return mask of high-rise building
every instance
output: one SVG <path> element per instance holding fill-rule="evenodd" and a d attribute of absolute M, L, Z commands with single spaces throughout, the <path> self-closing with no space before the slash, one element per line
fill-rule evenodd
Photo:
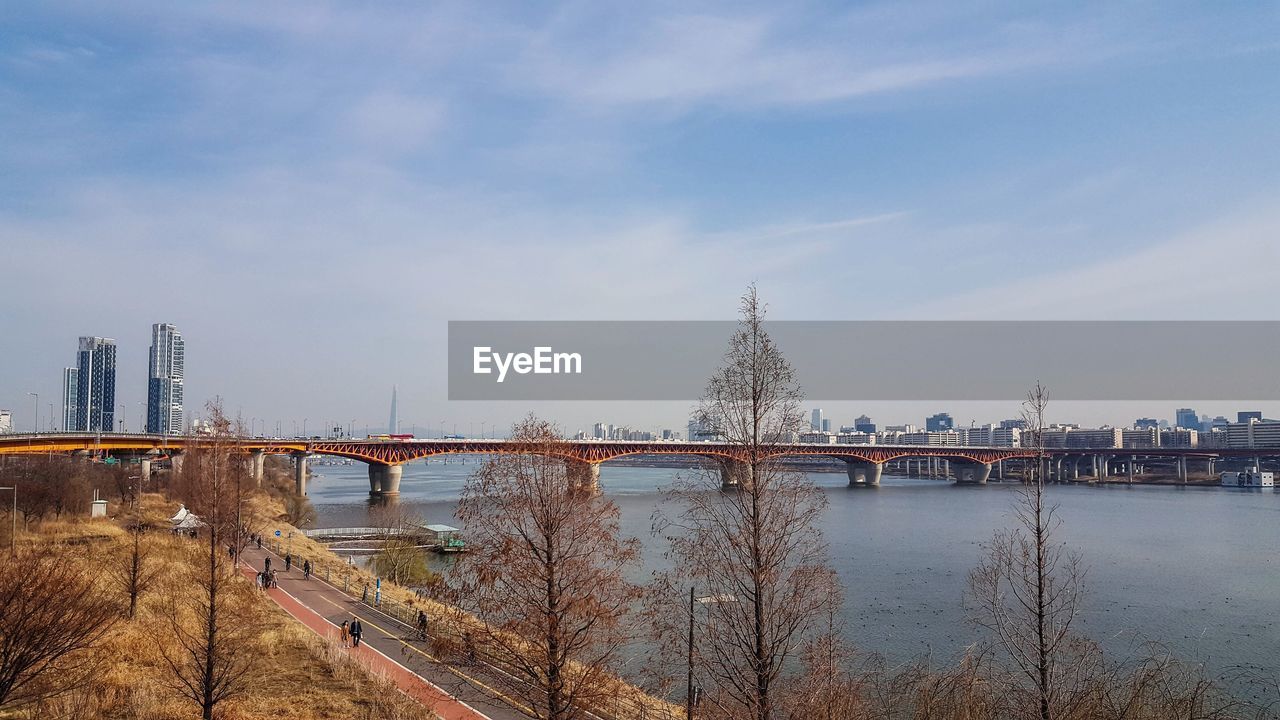
<path fill-rule="evenodd" d="M 79 337 L 76 418 L 76 430 L 84 432 L 112 431 L 115 426 L 115 415 L 116 345 L 114 339 L 89 336 Z"/>
<path fill-rule="evenodd" d="M 856 432 L 875 434 L 876 430 L 876 426 L 873 422 L 872 419 L 865 415 L 862 415 L 855 419 L 854 426 Z"/>
<path fill-rule="evenodd" d="M 823 418 L 821 424 L 821 432 L 826 433 L 831 433 L 832 424 L 830 418 Z"/>
<path fill-rule="evenodd" d="M 146 432 L 156 434 L 181 434 L 184 426 L 183 386 L 185 341 L 174 325 L 159 323 L 152 326 L 152 340 L 149 357 L 147 416 Z"/>
<path fill-rule="evenodd" d="M 608 438 L 607 431 L 604 423 L 600 422 L 594 423 L 592 438 L 599 440 L 603 440 Z"/>
<path fill-rule="evenodd" d="M 1133 427 L 1138 430 L 1153 428 L 1159 428 L 1160 426 L 1158 420 L 1153 418 L 1139 418 L 1135 420 Z"/>
<path fill-rule="evenodd" d="M 926 418 L 926 432 L 944 432 L 954 429 L 954 420 L 948 413 L 942 412 Z"/>
<path fill-rule="evenodd" d="M 12 413 L 8 410 L 0 410 L 0 434 L 8 434 L 13 432 L 12 421 Z"/>
<path fill-rule="evenodd" d="M 78 367 L 68 367 L 63 369 L 62 388 L 63 397 L 62 412 L 62 431 L 69 432 L 77 430 L 76 416 L 78 397 L 77 391 L 78 383 Z"/>
<path fill-rule="evenodd" d="M 1247 423 L 1250 419 L 1263 420 L 1262 411 L 1242 411 L 1237 413 L 1237 423 Z"/>
<path fill-rule="evenodd" d="M 1200 429 L 1200 422 L 1197 413 L 1192 408 L 1178 408 L 1175 413 L 1175 426 L 1178 427 L 1193 429 Z"/>
<path fill-rule="evenodd" d="M 399 422 L 398 413 L 397 392 L 398 390 L 397 386 L 393 385 L 390 408 L 388 430 L 388 434 L 399 434 Z"/>
<path fill-rule="evenodd" d="M 816 408 L 812 410 L 811 419 L 811 431 L 822 431 L 823 412 L 821 408 Z"/>

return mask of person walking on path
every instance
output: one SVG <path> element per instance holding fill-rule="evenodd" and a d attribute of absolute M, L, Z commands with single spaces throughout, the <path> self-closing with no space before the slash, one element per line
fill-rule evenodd
<path fill-rule="evenodd" d="M 271 558 L 268 556 L 264 558 L 264 573 L 270 573 L 271 569 Z"/>
<path fill-rule="evenodd" d="M 340 629 L 341 637 L 341 641 L 344 648 L 349 646 L 350 642 L 350 635 L 348 621 L 344 620 L 341 625 Z"/>
<path fill-rule="evenodd" d="M 417 615 L 417 631 L 420 640 L 427 640 L 427 628 L 428 622 L 427 617 L 424 611 L 420 609 Z"/>
<path fill-rule="evenodd" d="M 361 601 L 363 603 L 367 603 L 368 593 L 368 584 L 369 583 L 365 582 L 362 590 Z"/>
<path fill-rule="evenodd" d="M 261 536 L 257 536 L 256 539 L 256 544 L 258 549 L 261 550 L 262 546 L 262 540 Z"/>
<path fill-rule="evenodd" d="M 292 563 L 292 558 L 291 554 L 286 554 L 285 559 L 285 567 L 286 573 L 290 571 Z"/>
<path fill-rule="evenodd" d="M 272 570 L 270 574 L 270 588 L 278 588 L 277 574 L 277 570 Z"/>
<path fill-rule="evenodd" d="M 362 633 L 362 624 L 357 616 L 356 619 L 351 623 L 350 630 L 350 635 L 352 642 L 352 647 L 357 647 L 359 646 Z"/>
<path fill-rule="evenodd" d="M 312 568 L 311 564 L 309 560 L 304 560 L 303 566 L 304 580 L 309 580 Z"/>

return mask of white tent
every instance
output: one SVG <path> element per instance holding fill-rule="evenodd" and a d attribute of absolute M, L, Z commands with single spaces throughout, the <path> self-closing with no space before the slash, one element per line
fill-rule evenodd
<path fill-rule="evenodd" d="M 180 508 L 174 516 L 170 518 L 170 522 L 176 524 L 180 523 L 191 514 L 185 507 L 185 505 L 180 505 Z"/>
<path fill-rule="evenodd" d="M 173 529 L 178 530 L 190 530 L 205 526 L 205 525 L 195 514 L 187 513 L 186 515 L 179 523 L 175 524 Z"/>

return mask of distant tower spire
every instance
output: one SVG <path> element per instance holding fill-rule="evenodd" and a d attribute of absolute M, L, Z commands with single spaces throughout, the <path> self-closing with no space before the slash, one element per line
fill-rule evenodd
<path fill-rule="evenodd" d="M 393 385 L 391 401 L 389 427 L 388 434 L 399 434 L 397 399 L 397 386 Z"/>

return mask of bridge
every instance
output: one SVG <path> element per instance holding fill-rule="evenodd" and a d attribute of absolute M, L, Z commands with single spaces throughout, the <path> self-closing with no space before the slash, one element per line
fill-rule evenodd
<path fill-rule="evenodd" d="M 296 493 L 306 494 L 307 458 L 317 454 L 348 458 L 367 463 L 371 495 L 398 495 L 404 463 L 448 454 L 499 454 L 527 452 L 527 445 L 504 440 L 464 439 L 327 439 L 240 437 L 215 440 L 245 456 L 251 477 L 261 483 L 265 455 L 287 455 L 293 457 Z M 953 475 L 957 483 L 986 484 L 994 469 L 1002 476 L 1005 461 L 1035 459 L 1035 448 L 1014 447 L 781 443 L 766 445 L 762 459 L 794 457 L 819 457 L 845 460 L 850 485 L 878 485 L 886 463 L 897 463 L 909 472 L 912 462 L 923 475 L 926 462 L 933 474 Z M 1187 481 L 1189 460 L 1206 462 L 1211 476 L 1214 462 L 1223 458 L 1247 458 L 1259 465 L 1262 457 L 1280 458 L 1280 448 L 1047 448 L 1045 474 L 1049 479 L 1072 480 L 1085 476 L 1101 480 L 1123 472 L 1131 479 L 1153 459 L 1172 462 L 1178 480 Z M 548 454 L 562 459 L 575 482 L 585 488 L 598 489 L 600 463 L 631 455 L 673 455 L 702 457 L 719 464 L 723 486 L 734 488 L 751 468 L 744 447 L 728 443 L 685 441 L 611 441 L 589 440 L 558 442 Z M 111 433 L 47 433 L 0 435 L 0 456 L 45 454 L 110 455 L 140 458 L 144 479 L 150 476 L 152 460 L 167 457 L 179 466 L 184 452 L 216 443 L 210 436 L 177 436 Z"/>

